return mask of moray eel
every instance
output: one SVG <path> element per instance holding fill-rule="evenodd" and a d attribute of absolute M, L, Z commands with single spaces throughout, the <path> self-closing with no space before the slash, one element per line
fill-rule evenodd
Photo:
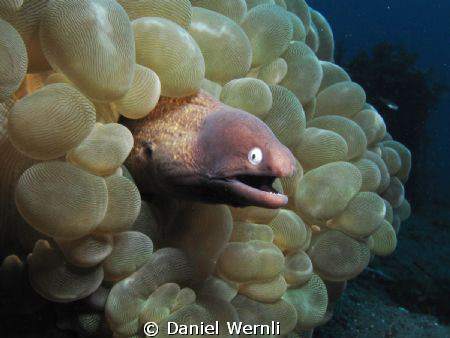
<path fill-rule="evenodd" d="M 288 200 L 287 196 L 276 192 L 272 185 L 276 177 L 293 175 L 295 170 L 295 160 L 288 148 L 281 144 L 266 124 L 252 114 L 224 105 L 202 90 L 193 95 L 181 98 L 162 97 L 155 108 L 146 118 L 135 120 L 122 118 L 120 122 L 130 129 L 134 137 L 134 146 L 125 164 L 135 180 L 142 195 L 162 194 L 179 198 L 201 201 L 208 203 L 222 203 L 241 207 L 253 205 L 268 208 L 278 208 L 286 204 Z"/>

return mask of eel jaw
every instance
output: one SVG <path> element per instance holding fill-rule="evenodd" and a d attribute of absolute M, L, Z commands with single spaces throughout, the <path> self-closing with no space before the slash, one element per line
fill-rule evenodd
<path fill-rule="evenodd" d="M 287 204 L 288 200 L 287 196 L 280 193 L 275 190 L 272 185 L 276 178 L 276 176 L 253 175 L 249 174 L 245 174 L 243 175 L 239 175 L 213 179 L 215 184 L 222 188 L 230 198 L 230 204 L 236 207 L 255 206 L 274 209 L 279 208 Z"/>

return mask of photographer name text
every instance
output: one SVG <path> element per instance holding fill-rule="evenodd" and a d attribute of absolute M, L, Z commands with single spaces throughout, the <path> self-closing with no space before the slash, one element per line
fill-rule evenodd
<path fill-rule="evenodd" d="M 254 325 L 244 324 L 241 322 L 226 322 L 226 328 L 229 334 L 244 335 L 280 335 L 280 323 L 273 321 L 269 324 L 258 324 Z M 213 324 L 206 324 L 202 322 L 198 325 L 190 325 L 178 324 L 175 322 L 167 322 L 164 331 L 167 331 L 167 335 L 220 335 L 219 325 L 220 325 L 218 320 Z M 158 334 L 159 328 L 157 324 L 152 322 L 149 322 L 144 325 L 144 332 L 146 336 L 154 337 Z"/>

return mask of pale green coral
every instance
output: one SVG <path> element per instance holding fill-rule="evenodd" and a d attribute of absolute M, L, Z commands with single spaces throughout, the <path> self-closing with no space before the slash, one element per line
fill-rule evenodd
<path fill-rule="evenodd" d="M 317 93 L 323 76 L 323 72 L 318 59 L 314 53 L 305 43 L 298 41 L 294 41 L 289 44 L 287 50 L 280 56 L 287 62 L 288 68 L 288 73 L 279 84 L 291 90 L 298 98 L 302 104 L 305 104 L 312 100 Z"/>
<path fill-rule="evenodd" d="M 166 19 L 155 17 L 145 17 L 134 20 L 132 23 L 136 48 L 136 62 L 155 71 L 161 82 L 161 95 L 175 97 L 180 97 L 192 94 L 200 88 L 200 84 L 205 75 L 205 65 L 203 56 L 197 43 L 187 31 L 175 23 Z"/>
<path fill-rule="evenodd" d="M 2 76 L 0 82 L 0 103 L 2 103 L 12 95 L 18 88 L 25 76 L 28 60 L 26 48 L 22 39 L 18 32 L 7 22 L 0 18 L 0 33 L 1 31 L 0 40 L 0 73 Z"/>
<path fill-rule="evenodd" d="M 115 1 L 111 0 L 77 1 L 64 0 L 56 2 L 50 1 L 43 14 L 39 30 L 41 44 L 45 56 L 53 68 L 65 74 L 77 87 L 81 91 L 91 98 L 102 101 L 116 100 L 123 96 L 129 89 L 134 75 L 135 59 L 135 47 L 133 41 L 133 33 L 129 19 L 123 8 Z"/>
<path fill-rule="evenodd" d="M 32 253 L 26 263 L 10 255 L 0 267 L 0 284 L 24 276 L 27 269 L 33 289 L 52 302 L 71 302 L 82 299 L 83 308 L 69 304 L 70 314 L 60 319 L 59 326 L 87 335 L 134 337 L 141 335 L 144 322 L 153 321 L 160 325 L 160 336 L 167 336 L 168 323 L 187 324 L 239 322 L 261 326 L 279 320 L 282 337 L 311 332 L 329 319 L 348 279 L 357 276 L 367 265 L 371 254 L 385 256 L 395 249 L 400 225 L 412 213 L 403 188 L 411 168 L 410 150 L 392 139 L 383 120 L 374 107 L 365 102 L 364 90 L 333 62 L 334 45 L 332 32 L 325 18 L 301 0 L 226 1 L 118 0 L 99 1 L 9 1 L 0 6 L 0 16 L 9 30 L 27 45 L 29 71 L 50 70 L 27 77 L 17 92 L 24 75 L 24 47 L 13 59 L 20 67 L 7 67 L 0 77 L 0 145 L 0 246 L 15 236 Z M 274 189 L 290 198 L 282 210 L 192 203 L 157 194 L 150 201 L 142 201 L 135 182 L 123 164 L 134 144 L 130 131 L 117 123 L 121 115 L 131 119 L 153 118 L 162 111 L 154 109 L 161 95 L 175 98 L 194 95 L 200 88 L 227 104 L 259 116 L 297 158 L 295 175 L 270 182 Z M 88 25 L 81 24 L 100 10 L 106 16 L 94 15 Z M 65 15 L 59 14 L 73 7 L 78 12 Z M 37 36 L 40 24 L 43 54 Z M 35 230 L 26 224 L 15 208 Z M 138 156 L 150 156 L 146 150 Z M 43 161 L 36 164 L 30 157 Z"/>
<path fill-rule="evenodd" d="M 263 119 L 268 113 L 272 106 L 273 101 L 272 94 L 268 86 L 261 80 L 250 78 L 243 78 L 239 79 L 233 80 L 223 86 L 220 97 L 221 101 L 227 104 L 227 105 L 247 111 Z"/>
<path fill-rule="evenodd" d="M 223 15 L 207 9 L 194 7 L 193 12 L 192 22 L 189 28 L 189 32 L 198 44 L 204 57 L 206 70 L 205 75 L 208 79 L 222 84 L 234 79 L 242 77 L 249 71 L 252 58 L 252 48 L 249 40 L 240 26 L 230 19 Z"/>
<path fill-rule="evenodd" d="M 292 38 L 293 32 L 292 24 L 286 11 L 275 5 L 267 4 L 254 7 L 254 8 L 248 11 L 241 24 L 243 29 L 249 38 L 252 46 L 253 53 L 252 66 L 258 66 L 272 61 L 283 53 L 287 48 L 289 43 Z"/>

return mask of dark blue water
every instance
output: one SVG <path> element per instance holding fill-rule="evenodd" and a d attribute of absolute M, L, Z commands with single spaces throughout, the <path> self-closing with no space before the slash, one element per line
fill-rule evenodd
<path fill-rule="evenodd" d="M 382 0 L 369 1 L 353 0 L 338 1 L 334 0 L 309 0 L 308 4 L 323 14 L 328 20 L 333 30 L 335 41 L 344 43 L 348 58 L 362 50 L 370 50 L 373 45 L 381 41 L 388 41 L 401 44 L 410 49 L 416 51 L 419 56 L 418 64 L 423 70 L 432 69 L 437 78 L 450 80 L 450 0 L 413 0 L 409 1 L 401 0 L 392 1 Z M 428 121 L 424 121 L 430 141 L 427 151 L 427 159 L 424 164 L 428 182 L 428 193 L 438 199 L 449 201 L 450 189 L 450 95 L 446 94 L 442 99 L 438 109 L 431 114 Z"/>

